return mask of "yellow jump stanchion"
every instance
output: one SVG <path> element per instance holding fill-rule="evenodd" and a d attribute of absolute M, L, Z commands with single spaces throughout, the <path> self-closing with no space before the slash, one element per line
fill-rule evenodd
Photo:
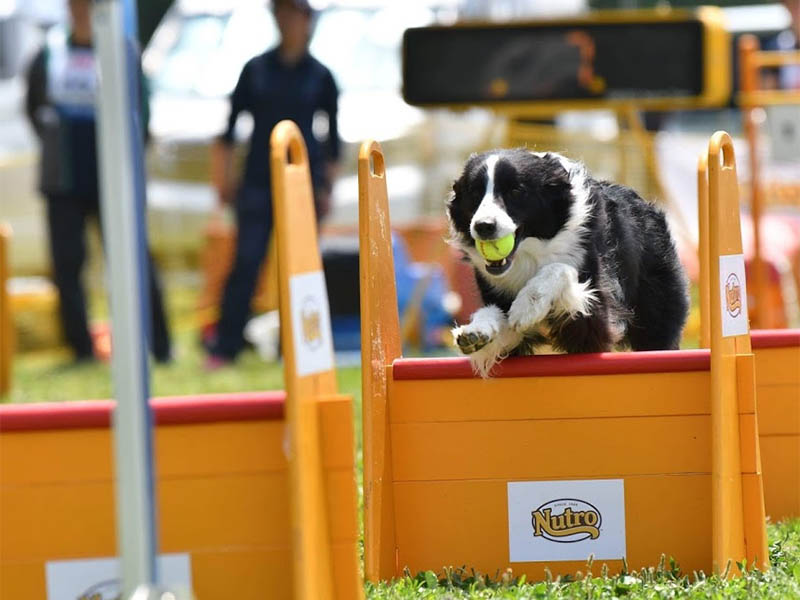
<path fill-rule="evenodd" d="M 11 235 L 11 227 L 4 223 L 0 223 L 0 397 L 10 392 L 12 376 L 11 372 L 13 352 L 13 329 L 8 288 L 8 281 L 10 277 L 10 265 L 9 250 Z"/>
<path fill-rule="evenodd" d="M 306 149 L 295 125 L 283 121 L 272 135 L 272 172 L 280 281 L 281 325 L 286 393 L 279 391 L 152 399 L 160 549 L 181 577 L 173 582 L 174 569 L 164 569 L 167 585 L 189 585 L 198 599 L 234 598 L 238 600 L 286 599 L 323 600 L 358 600 L 364 596 L 358 561 L 358 532 L 352 397 L 337 393 L 326 291 L 322 278 Z M 116 553 L 110 423 L 115 405 L 111 400 L 0 406 L 0 598 L 47 598 L 49 589 L 84 598 L 101 583 L 114 587 L 113 557 Z"/>
<path fill-rule="evenodd" d="M 758 427 L 764 484 L 765 512 L 773 520 L 800 516 L 800 329 L 785 330 L 752 330 L 751 335 L 755 364 L 758 407 Z M 700 270 L 699 297 L 701 316 L 700 347 L 707 348 L 711 343 L 712 290 L 710 246 L 711 228 L 715 215 L 710 213 L 708 160 L 706 154 L 701 154 L 698 163 L 698 209 Z M 716 186 L 712 205 L 721 206 L 732 214 L 738 203 L 738 188 Z"/>
<path fill-rule="evenodd" d="M 800 51 L 760 51 L 758 37 L 748 34 L 741 37 L 738 42 L 739 75 L 741 91 L 737 98 L 742 110 L 743 128 L 749 148 L 750 188 L 750 207 L 752 219 L 754 252 L 752 264 L 753 276 L 752 296 L 755 301 L 752 319 L 755 327 L 786 327 L 785 307 L 771 297 L 771 288 L 764 259 L 761 225 L 765 204 L 765 197 L 759 149 L 759 125 L 756 115 L 756 109 L 766 106 L 800 104 L 800 92 L 796 90 L 763 90 L 760 82 L 761 70 L 765 68 L 794 65 L 800 68 Z"/>
<path fill-rule="evenodd" d="M 305 600 L 320 600 L 358 597 L 360 588 L 356 549 L 353 543 L 339 566 L 339 576 L 334 579 L 334 561 L 322 463 L 318 405 L 337 393 L 329 310 L 321 259 L 316 241 L 317 231 L 307 153 L 300 129 L 289 120 L 276 125 L 271 137 L 271 166 L 280 285 L 281 335 L 286 377 L 289 448 L 293 555 L 296 596 Z M 355 518 L 355 493 L 339 508 Z"/>
<path fill-rule="evenodd" d="M 364 497 L 365 575 L 371 582 L 397 574 L 396 569 L 390 573 L 386 566 L 395 564 L 395 534 L 391 464 L 392 457 L 389 412 L 388 365 L 401 356 L 401 340 L 395 276 L 394 271 L 385 176 L 385 163 L 381 147 L 377 142 L 365 143 L 361 147 L 358 160 L 359 205 L 362 375 L 363 421 L 364 448 L 371 450 L 364 453 Z"/>
<path fill-rule="evenodd" d="M 361 265 L 362 349 L 364 412 L 365 557 L 367 579 L 392 579 L 407 569 L 416 572 L 464 565 L 490 575 L 508 568 L 531 579 L 582 572 L 590 555 L 613 571 L 623 568 L 640 569 L 658 564 L 663 555 L 676 558 L 684 572 L 725 570 L 732 560 L 766 568 L 768 562 L 755 413 L 752 365 L 746 319 L 732 317 L 745 331 L 730 339 L 721 319 L 712 320 L 712 350 L 700 350 L 523 357 L 504 360 L 487 381 L 474 376 L 466 358 L 406 359 L 399 356 L 397 305 L 392 283 L 393 263 L 383 155 L 377 142 L 363 143 L 359 160 Z M 735 252 L 739 229 L 734 229 L 711 240 L 716 269 L 730 266 L 717 257 Z M 717 135 L 711 147 L 712 154 L 730 150 L 727 136 Z M 731 165 L 716 176 L 717 187 L 730 185 Z M 711 209 L 722 216 L 732 209 L 715 205 Z"/>
<path fill-rule="evenodd" d="M 710 277 L 712 437 L 712 523 L 713 555 L 716 567 L 723 568 L 726 561 L 738 556 L 757 557 L 762 568 L 768 564 L 767 545 L 764 524 L 764 507 L 755 405 L 755 374 L 746 307 L 746 292 L 738 199 L 738 186 L 732 140 L 727 133 L 718 132 L 711 139 L 708 154 L 709 182 L 709 253 Z"/>

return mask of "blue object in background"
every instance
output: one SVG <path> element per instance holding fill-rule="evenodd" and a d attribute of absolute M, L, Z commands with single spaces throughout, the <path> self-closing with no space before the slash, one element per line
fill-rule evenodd
<path fill-rule="evenodd" d="M 395 275 L 398 299 L 398 307 L 401 320 L 419 283 L 427 278 L 426 287 L 420 308 L 418 328 L 420 328 L 418 338 L 421 342 L 423 351 L 429 351 L 441 345 L 436 330 L 453 323 L 453 317 L 444 308 L 443 301 L 449 290 L 442 266 L 435 263 L 420 263 L 411 261 L 406 245 L 400 236 L 393 234 L 392 239 Z M 358 314 L 343 314 L 334 312 L 331 317 L 335 351 L 360 351 L 360 318 Z M 337 293 L 328 281 L 329 295 Z"/>

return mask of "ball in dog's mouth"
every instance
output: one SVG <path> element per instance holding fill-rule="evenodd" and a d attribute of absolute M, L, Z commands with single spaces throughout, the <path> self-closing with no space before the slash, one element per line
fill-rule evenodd
<path fill-rule="evenodd" d="M 518 236 L 514 234 L 514 242 L 513 247 L 509 253 L 503 258 L 499 260 L 490 260 L 484 257 L 486 270 L 490 275 L 497 276 L 503 275 L 511 266 L 519 241 Z"/>

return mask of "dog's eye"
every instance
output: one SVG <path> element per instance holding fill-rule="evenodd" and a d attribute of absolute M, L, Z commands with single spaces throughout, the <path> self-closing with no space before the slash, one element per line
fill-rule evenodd
<path fill-rule="evenodd" d="M 525 189 L 520 186 L 512 188 L 509 192 L 509 195 L 511 199 L 517 200 L 523 198 L 525 194 Z"/>

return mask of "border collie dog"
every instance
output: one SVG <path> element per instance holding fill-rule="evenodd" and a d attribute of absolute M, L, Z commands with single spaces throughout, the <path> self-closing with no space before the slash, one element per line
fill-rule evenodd
<path fill-rule="evenodd" d="M 463 353 L 469 355 L 475 371 L 486 378 L 497 361 L 506 356 L 532 354 L 538 345 L 548 344 L 558 351 L 570 353 L 608 351 L 616 347 L 637 350 L 677 349 L 688 311 L 687 281 L 662 211 L 627 187 L 592 178 L 581 164 L 554 153 L 539 153 L 520 148 L 471 155 L 455 184 L 446 209 L 451 223 L 451 243 L 462 250 L 473 266 L 484 305 L 472 315 L 470 323 L 453 329 L 454 339 Z M 476 251 L 476 241 L 499 239 L 514 234 L 513 251 L 503 260 L 489 261 Z"/>

